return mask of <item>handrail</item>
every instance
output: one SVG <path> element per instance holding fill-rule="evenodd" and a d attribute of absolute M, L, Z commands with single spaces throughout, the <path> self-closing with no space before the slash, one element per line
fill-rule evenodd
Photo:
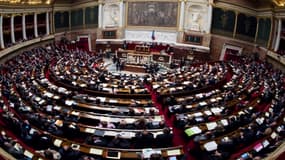
<path fill-rule="evenodd" d="M 15 160 L 17 159 L 12 156 L 12 155 L 1 148 L 0 149 L 0 153 L 1 157 L 7 160 Z"/>
<path fill-rule="evenodd" d="M 272 51 L 268 51 L 266 55 L 274 59 L 284 65 L 285 65 L 285 56 L 280 55 Z"/>
<path fill-rule="evenodd" d="M 268 155 L 264 160 L 269 160 L 278 159 L 278 157 L 279 157 L 284 153 L 285 147 L 285 142 L 283 142 L 276 150 Z"/>

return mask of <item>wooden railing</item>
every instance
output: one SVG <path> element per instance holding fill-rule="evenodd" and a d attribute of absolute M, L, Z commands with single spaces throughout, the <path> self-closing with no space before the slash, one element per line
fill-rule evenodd
<path fill-rule="evenodd" d="M 284 65 L 285 65 L 285 56 L 283 56 L 279 54 L 272 51 L 268 51 L 267 53 L 267 57 L 268 56 L 274 59 Z"/>

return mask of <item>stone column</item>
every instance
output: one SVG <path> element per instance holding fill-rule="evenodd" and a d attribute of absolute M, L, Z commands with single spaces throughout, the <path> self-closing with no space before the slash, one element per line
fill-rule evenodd
<path fill-rule="evenodd" d="M 69 10 L 69 31 L 71 31 L 71 10 Z"/>
<path fill-rule="evenodd" d="M 14 16 L 12 13 L 11 17 L 11 21 L 10 19 L 11 25 L 10 24 L 11 27 L 11 42 L 14 43 L 15 43 L 15 38 L 14 25 Z"/>
<path fill-rule="evenodd" d="M 51 33 L 54 34 L 55 32 L 55 23 L 54 16 L 54 12 L 52 12 L 50 17 L 51 23 L 52 21 L 51 26 Z"/>
<path fill-rule="evenodd" d="M 207 26 L 208 24 L 206 31 L 206 33 L 210 33 L 211 31 L 212 17 L 213 7 L 211 3 L 209 3 L 208 10 L 208 21 Z"/>
<path fill-rule="evenodd" d="M 81 9 L 83 10 L 83 16 L 82 14 L 83 18 L 82 16 L 83 20 L 83 28 L 86 28 L 86 17 L 85 12 L 86 12 L 85 8 Z"/>
<path fill-rule="evenodd" d="M 103 17 L 102 19 L 103 13 L 103 7 L 102 2 L 99 2 L 99 13 L 98 17 L 99 15 L 98 20 L 98 28 L 102 28 L 103 26 L 102 21 Z"/>
<path fill-rule="evenodd" d="M 38 35 L 38 31 L 37 20 L 37 13 L 34 13 L 34 35 L 37 39 Z"/>
<path fill-rule="evenodd" d="M 5 48 L 3 36 L 3 17 L 4 16 L 0 15 L 0 45 L 3 50 Z"/>
<path fill-rule="evenodd" d="M 119 4 L 120 11 L 119 15 L 120 21 L 119 22 L 119 26 L 120 28 L 123 27 L 124 23 L 123 25 L 124 19 L 124 4 L 123 0 L 121 0 Z"/>
<path fill-rule="evenodd" d="M 282 27 L 282 21 L 280 18 L 278 21 L 278 28 L 276 40 L 274 50 L 276 53 L 278 51 L 280 43 L 280 39 Z"/>
<path fill-rule="evenodd" d="M 49 35 L 50 33 L 50 23 L 49 12 L 46 12 L 46 35 Z"/>
<path fill-rule="evenodd" d="M 22 16 L 22 36 L 24 40 L 27 40 L 26 31 L 26 17 L 25 19 L 26 15 L 24 13 Z"/>
<path fill-rule="evenodd" d="M 185 11 L 184 13 L 185 9 L 185 4 L 184 0 L 181 0 L 180 11 L 179 26 L 179 31 L 183 30 L 184 20 L 184 15 Z"/>
<path fill-rule="evenodd" d="M 237 37 L 236 36 L 237 24 L 238 20 L 238 16 L 239 12 L 236 11 L 235 14 L 235 22 L 233 34 L 233 38 Z"/>
<path fill-rule="evenodd" d="M 259 17 L 257 17 L 257 21 L 256 30 L 255 36 L 254 43 L 256 43 L 258 37 L 259 23 Z"/>

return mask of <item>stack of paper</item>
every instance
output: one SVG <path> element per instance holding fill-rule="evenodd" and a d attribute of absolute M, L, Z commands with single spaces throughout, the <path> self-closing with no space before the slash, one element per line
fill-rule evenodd
<path fill-rule="evenodd" d="M 204 144 L 204 148 L 208 151 L 213 151 L 217 149 L 217 143 L 214 141 L 209 142 Z"/>
<path fill-rule="evenodd" d="M 202 132 L 200 128 L 196 126 L 189 128 L 184 131 L 186 134 L 186 135 L 190 137 L 190 136 L 201 133 Z"/>
<path fill-rule="evenodd" d="M 216 128 L 217 127 L 217 123 L 215 122 L 209 122 L 211 123 L 206 123 L 206 125 L 208 129 L 208 130 L 212 130 Z"/>

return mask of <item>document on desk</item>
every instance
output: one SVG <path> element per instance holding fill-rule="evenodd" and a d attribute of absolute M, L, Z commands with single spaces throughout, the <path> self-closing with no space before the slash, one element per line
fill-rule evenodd
<path fill-rule="evenodd" d="M 167 151 L 167 156 L 172 156 L 181 155 L 181 150 L 179 149 L 173 149 L 171 150 L 167 150 L 166 153 Z"/>
<path fill-rule="evenodd" d="M 52 112 L 53 106 L 51 105 L 47 105 L 46 108 L 47 113 L 48 112 Z"/>
<path fill-rule="evenodd" d="M 80 149 L 80 145 L 78 144 L 71 144 L 71 148 L 75 150 L 79 150 Z"/>
<path fill-rule="evenodd" d="M 226 119 L 222 119 L 221 122 L 223 126 L 227 126 L 228 124 L 228 120 Z"/>
<path fill-rule="evenodd" d="M 272 132 L 271 136 L 269 136 L 273 139 L 276 139 L 277 135 L 278 136 L 276 132 Z"/>
<path fill-rule="evenodd" d="M 62 127 L 63 125 L 63 121 L 58 119 L 59 120 L 56 120 L 54 124 L 59 127 Z"/>
<path fill-rule="evenodd" d="M 135 137 L 135 133 L 133 132 L 120 132 L 119 135 L 123 138 L 127 139 L 131 139 L 131 138 Z"/>
<path fill-rule="evenodd" d="M 199 112 L 192 114 L 196 117 L 200 117 L 204 115 L 200 112 Z"/>
<path fill-rule="evenodd" d="M 237 113 L 240 115 L 245 114 L 243 111 L 241 111 Z"/>
<path fill-rule="evenodd" d="M 135 121 L 135 119 L 131 118 L 125 118 L 124 120 L 128 123 L 134 123 Z"/>
<path fill-rule="evenodd" d="M 142 149 L 142 154 L 143 158 L 150 158 L 152 154 L 161 154 L 161 150 L 154 149 L 150 148 L 145 148 L 147 149 Z"/>
<path fill-rule="evenodd" d="M 217 127 L 217 123 L 215 122 L 209 122 L 211 123 L 206 123 L 207 128 L 208 130 L 212 130 L 216 128 Z"/>
<path fill-rule="evenodd" d="M 156 84 L 154 86 L 153 84 L 153 89 L 156 89 L 160 87 L 160 85 Z"/>
<path fill-rule="evenodd" d="M 267 139 L 263 141 L 262 144 L 264 148 L 270 145 L 270 143 Z"/>
<path fill-rule="evenodd" d="M 200 106 L 204 106 L 208 104 L 204 101 L 199 103 Z"/>
<path fill-rule="evenodd" d="M 75 116 L 79 116 L 80 113 L 76 111 L 72 111 L 71 114 Z"/>
<path fill-rule="evenodd" d="M 221 97 L 217 97 L 216 100 L 219 101 L 223 99 Z"/>
<path fill-rule="evenodd" d="M 208 110 L 204 111 L 204 113 L 208 116 L 212 115 L 212 112 Z"/>
<path fill-rule="evenodd" d="M 180 87 L 176 87 L 177 90 L 183 90 L 183 87 L 181 85 Z"/>
<path fill-rule="evenodd" d="M 40 97 L 36 97 L 35 100 L 36 101 L 38 102 L 42 99 Z"/>
<path fill-rule="evenodd" d="M 261 151 L 263 148 L 263 147 L 262 143 L 259 143 L 254 146 L 254 150 L 257 152 Z"/>
<path fill-rule="evenodd" d="M 49 92 L 46 92 L 46 96 L 50 98 L 54 96 L 55 95 Z"/>
<path fill-rule="evenodd" d="M 36 131 L 37 133 L 37 130 L 33 128 L 31 128 L 29 132 L 29 134 L 33 135 Z"/>
<path fill-rule="evenodd" d="M 89 153 L 92 154 L 99 155 L 100 157 L 103 153 L 103 150 L 101 149 L 94 148 L 90 148 Z"/>
<path fill-rule="evenodd" d="M 60 99 L 60 97 L 56 95 L 52 97 L 54 98 L 52 99 L 56 99 L 56 100 Z"/>
<path fill-rule="evenodd" d="M 154 119 L 156 121 L 160 121 L 164 118 L 161 116 L 155 116 Z"/>
<path fill-rule="evenodd" d="M 108 92 L 110 92 L 111 94 L 112 90 L 111 88 L 107 88 L 105 87 L 101 90 Z"/>
<path fill-rule="evenodd" d="M 54 106 L 53 109 L 59 111 L 61 110 L 61 107 L 59 106 Z"/>
<path fill-rule="evenodd" d="M 98 97 L 96 98 L 100 100 L 100 102 L 105 102 L 106 100 L 106 98 L 104 97 Z"/>
<path fill-rule="evenodd" d="M 110 122 L 110 117 L 101 117 L 99 116 L 101 123 L 102 121 L 109 122 Z"/>
<path fill-rule="evenodd" d="M 105 130 L 97 129 L 95 130 L 93 131 L 95 132 L 93 132 L 95 136 L 100 136 L 101 137 L 105 135 Z"/>
<path fill-rule="evenodd" d="M 91 128 L 85 128 L 85 132 L 87 133 L 91 133 L 91 134 L 95 133 L 95 129 Z"/>
<path fill-rule="evenodd" d="M 61 147 L 61 145 L 63 141 L 59 139 L 56 139 L 53 144 L 55 145 L 53 146 L 60 147 Z"/>
<path fill-rule="evenodd" d="M 105 131 L 104 136 L 109 136 L 114 137 L 118 135 L 120 133 L 113 131 Z"/>
<path fill-rule="evenodd" d="M 220 113 L 222 110 L 220 108 L 214 107 L 216 108 L 211 108 L 211 110 L 215 115 Z"/>
<path fill-rule="evenodd" d="M 186 108 L 189 109 L 193 108 L 193 106 L 191 105 L 186 105 Z"/>
<path fill-rule="evenodd" d="M 27 150 L 25 150 L 24 153 L 25 156 L 32 159 L 34 155 L 34 154 L 30 152 Z"/>
<path fill-rule="evenodd" d="M 44 104 L 46 101 L 43 99 L 37 103 L 41 104 L 40 105 Z"/>
<path fill-rule="evenodd" d="M 71 106 L 72 105 L 74 101 L 72 100 L 66 100 L 65 103 L 66 105 Z"/>
<path fill-rule="evenodd" d="M 121 119 L 119 118 L 112 118 L 111 117 L 110 122 L 117 123 L 121 121 Z"/>
<path fill-rule="evenodd" d="M 163 132 L 161 131 L 157 132 L 154 132 L 153 135 L 155 139 L 157 135 L 163 134 Z"/>
<path fill-rule="evenodd" d="M 181 84 L 188 85 L 192 82 L 189 81 L 185 81 Z"/>
<path fill-rule="evenodd" d="M 190 137 L 190 136 L 201 133 L 202 132 L 200 128 L 196 126 L 189 128 L 184 131 L 186 134 L 186 135 Z"/>
<path fill-rule="evenodd" d="M 209 142 L 204 144 L 204 148 L 208 151 L 213 151 L 217 149 L 217 143 L 214 141 Z"/>
<path fill-rule="evenodd" d="M 197 94 L 194 96 L 197 98 L 203 98 L 203 94 L 201 93 Z"/>
<path fill-rule="evenodd" d="M 118 103 L 118 100 L 114 99 L 110 99 L 109 102 L 110 103 Z"/>
<path fill-rule="evenodd" d="M 170 92 L 176 91 L 176 88 L 172 87 L 170 88 L 169 89 Z"/>

